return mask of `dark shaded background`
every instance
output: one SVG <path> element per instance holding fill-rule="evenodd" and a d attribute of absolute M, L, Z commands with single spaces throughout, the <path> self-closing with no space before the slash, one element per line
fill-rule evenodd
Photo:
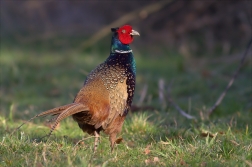
<path fill-rule="evenodd" d="M 128 23 L 141 33 L 141 39 L 137 41 L 137 47 L 154 46 L 159 45 L 179 50 L 184 56 L 201 56 L 210 53 L 209 55 L 216 54 L 228 54 L 242 50 L 251 36 L 252 12 L 251 13 L 252 1 L 217 1 L 213 0 L 207 1 L 188 1 L 178 0 L 166 5 L 160 10 L 150 15 L 144 11 L 139 12 L 139 16 Z M 11 38 L 16 40 L 21 43 L 27 43 L 37 41 L 45 41 L 62 36 L 86 39 L 106 25 L 121 17 L 127 13 L 149 4 L 159 2 L 155 0 L 149 1 L 72 1 L 66 0 L 56 1 L 52 0 L 40 1 L 13 1 L 1 0 L 1 40 Z"/>

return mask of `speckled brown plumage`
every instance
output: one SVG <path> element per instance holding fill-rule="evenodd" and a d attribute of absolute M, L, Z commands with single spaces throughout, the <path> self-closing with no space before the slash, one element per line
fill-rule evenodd
<path fill-rule="evenodd" d="M 74 103 L 80 103 L 85 104 L 89 108 L 89 112 L 81 112 L 73 115 L 74 120 L 78 122 L 79 126 L 83 131 L 93 134 L 95 130 L 99 133 L 102 129 L 106 134 L 110 135 L 111 145 L 113 149 L 115 138 L 116 140 L 116 134 L 120 132 L 124 119 L 127 114 L 131 104 L 134 93 L 135 85 L 135 75 L 130 65 L 133 60 L 128 57 L 132 57 L 132 53 L 128 53 L 126 54 L 121 54 L 111 55 L 104 63 L 100 65 L 88 75 L 87 79 L 83 87 L 79 92 L 75 98 Z M 94 126 L 90 131 L 90 125 Z"/>

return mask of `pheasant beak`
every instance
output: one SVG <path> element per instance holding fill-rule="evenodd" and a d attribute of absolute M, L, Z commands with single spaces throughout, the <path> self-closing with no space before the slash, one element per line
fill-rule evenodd
<path fill-rule="evenodd" d="M 134 36 L 135 35 L 141 36 L 140 35 L 137 31 L 133 30 L 132 30 L 130 34 L 130 35 Z"/>

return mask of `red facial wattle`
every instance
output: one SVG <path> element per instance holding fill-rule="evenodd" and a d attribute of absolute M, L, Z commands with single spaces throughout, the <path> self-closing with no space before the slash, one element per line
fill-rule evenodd
<path fill-rule="evenodd" d="M 129 25 L 125 25 L 121 27 L 117 30 L 119 40 L 124 44 L 129 44 L 133 41 L 133 37 L 130 33 L 132 32 L 132 27 Z"/>

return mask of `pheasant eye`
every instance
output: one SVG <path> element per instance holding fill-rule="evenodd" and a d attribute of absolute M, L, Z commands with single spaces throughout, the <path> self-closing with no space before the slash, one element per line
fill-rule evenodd
<path fill-rule="evenodd" d="M 125 31 L 123 28 L 122 33 L 126 33 L 126 29 Z"/>

